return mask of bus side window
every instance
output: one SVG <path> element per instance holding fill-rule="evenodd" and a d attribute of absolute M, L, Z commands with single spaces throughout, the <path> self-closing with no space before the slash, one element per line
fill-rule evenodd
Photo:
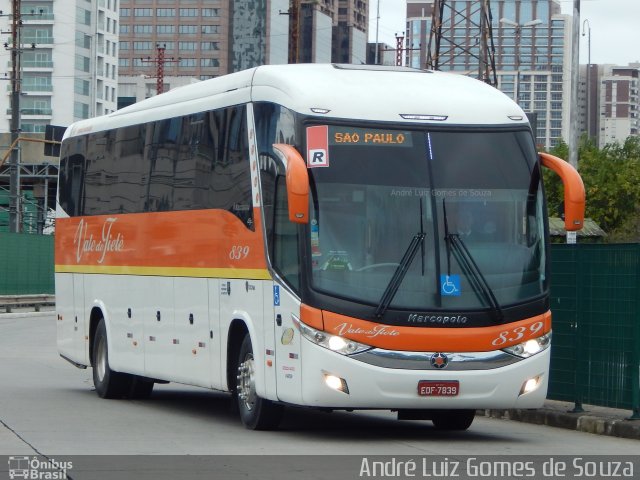
<path fill-rule="evenodd" d="M 286 181 L 286 177 L 282 175 L 277 177 L 274 211 L 272 251 L 271 254 L 273 265 L 280 275 L 297 291 L 300 285 L 299 272 L 299 268 L 300 264 L 298 246 L 298 225 L 289 220 Z"/>
<path fill-rule="evenodd" d="M 84 152 L 86 146 L 83 138 L 66 141 L 62 148 L 62 155 L 60 163 L 60 204 L 64 211 L 71 216 L 78 216 L 83 214 L 82 208 L 84 197 L 84 181 L 86 162 Z"/>
<path fill-rule="evenodd" d="M 148 170 L 145 188 L 145 210 L 153 212 L 174 210 L 174 174 L 178 156 L 178 148 L 177 144 L 182 124 L 179 117 L 156 121 L 148 127 L 153 131 L 147 138 L 146 150 Z"/>
<path fill-rule="evenodd" d="M 212 207 L 226 210 L 239 218 L 248 229 L 254 230 L 255 226 L 253 222 L 253 203 L 251 189 L 251 179 L 249 157 L 248 136 L 246 122 L 246 106 L 236 106 L 211 112 L 210 124 L 211 134 L 215 140 L 214 155 L 210 189 L 213 194 Z"/>

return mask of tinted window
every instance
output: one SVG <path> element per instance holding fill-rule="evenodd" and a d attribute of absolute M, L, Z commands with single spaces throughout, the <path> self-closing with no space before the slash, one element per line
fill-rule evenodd
<path fill-rule="evenodd" d="M 61 148 L 61 155 L 59 171 L 59 202 L 62 208 L 71 216 L 77 216 L 82 214 L 82 203 L 84 187 L 86 137 L 76 137 L 66 141 Z"/>
<path fill-rule="evenodd" d="M 254 229 L 245 108 L 240 106 L 209 112 L 205 112 L 76 137 L 65 141 L 62 151 L 60 181 L 60 204 L 71 216 L 217 208 L 227 210 L 236 216 L 249 228 Z"/>
<path fill-rule="evenodd" d="M 211 186 L 210 187 L 213 192 L 212 207 L 228 210 L 242 220 L 249 227 L 253 228 L 253 217 L 250 170 L 249 166 L 248 139 L 246 127 L 246 111 L 244 107 L 236 107 L 214 112 L 211 116 L 209 126 L 210 134 L 216 145 Z"/>
<path fill-rule="evenodd" d="M 498 185 L 503 189 L 521 188 L 529 183 L 533 166 L 532 160 L 536 159 L 535 151 L 531 149 L 531 138 L 527 132 L 515 132 L 507 135 L 499 132 L 486 132 L 464 135 L 464 141 L 461 141 L 459 132 L 430 132 L 426 140 L 428 144 L 435 184 L 441 188 L 470 189 L 494 188 Z M 524 161 L 513 161 L 520 158 Z"/>
<path fill-rule="evenodd" d="M 86 215 L 95 215 L 109 213 L 133 213 L 141 211 L 144 176 L 143 171 L 144 125 L 123 128 L 116 131 L 99 132 L 88 135 L 86 151 L 86 163 L 83 208 L 81 214 Z"/>
<path fill-rule="evenodd" d="M 174 187 L 176 168 L 178 163 L 180 138 L 182 126 L 182 118 L 173 118 L 152 123 L 150 128 L 152 132 L 146 146 L 146 162 L 149 167 L 149 174 L 148 189 L 145 202 L 147 211 L 170 211 L 174 209 Z"/>

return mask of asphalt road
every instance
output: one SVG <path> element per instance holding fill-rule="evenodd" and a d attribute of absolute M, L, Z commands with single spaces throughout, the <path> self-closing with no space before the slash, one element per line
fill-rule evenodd
<path fill-rule="evenodd" d="M 288 408 L 281 430 L 273 432 L 258 432 L 246 430 L 230 407 L 229 397 L 224 394 L 176 384 L 158 385 L 149 400 L 102 400 L 93 391 L 90 369 L 80 371 L 59 357 L 55 345 L 55 319 L 52 311 L 23 317 L 0 315 L 0 455 L 43 455 L 47 457 L 90 455 L 343 455 L 365 456 L 382 455 L 416 456 L 491 455 L 638 455 L 640 444 L 635 440 L 607 437 L 537 425 L 483 417 L 478 417 L 467 432 L 443 433 L 435 430 L 430 422 L 396 420 L 392 412 L 340 412 L 328 413 L 296 408 Z"/>

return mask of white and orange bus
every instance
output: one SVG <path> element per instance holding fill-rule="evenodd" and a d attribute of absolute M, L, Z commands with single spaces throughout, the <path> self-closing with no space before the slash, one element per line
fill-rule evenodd
<path fill-rule="evenodd" d="M 62 142 L 55 242 L 58 351 L 79 368 L 90 366 L 99 397 L 146 397 L 157 382 L 178 382 L 232 393 L 247 428 L 276 428 L 286 405 L 342 409 L 390 409 L 401 419 L 430 419 L 438 429 L 468 429 L 476 408 L 538 407 L 546 396 L 550 356 L 549 267 L 547 226 L 540 165 L 552 167 L 564 180 L 567 230 L 581 229 L 585 193 L 579 175 L 566 162 L 537 152 L 525 112 L 496 89 L 464 76 L 402 68 L 315 64 L 263 66 L 180 88 L 98 118 L 80 121 L 69 127 Z"/>

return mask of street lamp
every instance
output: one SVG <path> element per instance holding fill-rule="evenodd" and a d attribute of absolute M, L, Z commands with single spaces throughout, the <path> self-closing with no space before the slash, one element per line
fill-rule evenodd
<path fill-rule="evenodd" d="M 589 20 L 585 19 L 582 25 L 582 35 L 583 37 L 588 34 L 588 61 L 586 77 L 587 87 L 586 91 L 587 97 L 586 105 L 587 113 L 587 137 L 591 139 L 591 115 L 590 111 L 591 105 L 591 100 L 590 96 L 591 92 L 590 81 L 591 59 L 591 30 Z M 585 23 L 587 25 L 587 29 L 585 32 Z"/>
<path fill-rule="evenodd" d="M 375 54 L 374 65 L 378 65 L 379 59 L 379 30 L 380 8 L 380 0 L 378 0 L 377 5 L 376 26 L 375 47 Z"/>
<path fill-rule="evenodd" d="M 515 51 L 516 61 L 515 65 L 516 69 L 516 79 L 514 95 L 515 102 L 520 104 L 520 49 L 519 42 L 522 29 L 536 26 L 541 24 L 544 22 L 538 18 L 521 24 L 506 18 L 501 18 L 499 22 L 513 27 L 515 31 L 515 41 L 516 47 Z"/>

